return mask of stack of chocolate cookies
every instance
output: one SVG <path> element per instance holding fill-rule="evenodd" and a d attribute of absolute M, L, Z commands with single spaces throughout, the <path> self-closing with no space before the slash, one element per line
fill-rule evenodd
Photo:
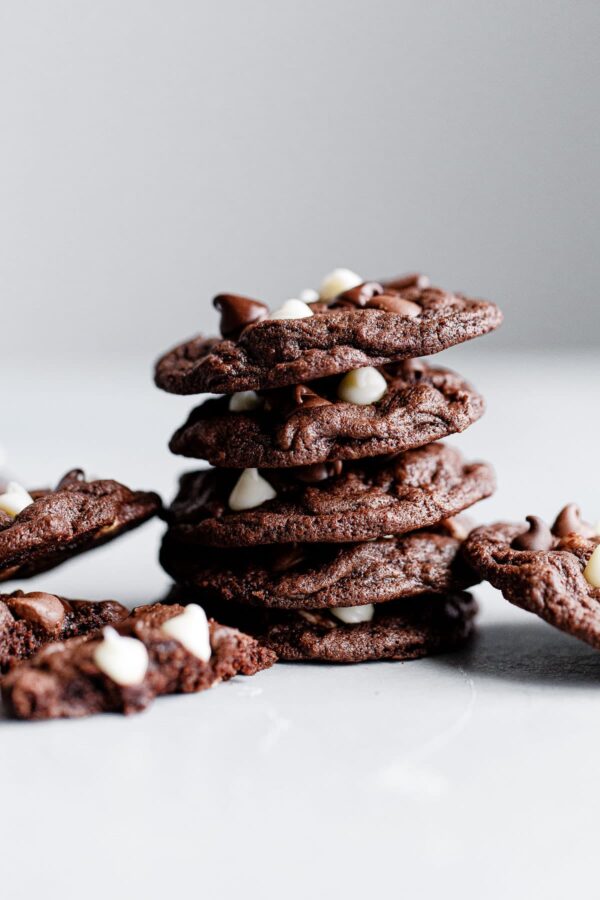
<path fill-rule="evenodd" d="M 212 466 L 183 475 L 178 494 L 166 514 L 168 527 L 161 550 L 161 564 L 176 582 L 171 600 L 198 602 L 218 620 L 246 630 L 282 659 L 345 662 L 385 659 L 411 659 L 456 646 L 470 634 L 476 604 L 465 590 L 479 579 L 458 553 L 468 530 L 457 515 L 494 491 L 494 474 L 489 464 L 465 462 L 457 450 L 437 441 L 465 429 L 483 413 L 483 398 L 459 375 L 416 358 L 487 333 L 500 324 L 501 314 L 496 305 L 431 287 L 425 276 L 411 275 L 384 282 L 366 282 L 348 270 L 334 270 L 316 291 L 306 291 L 271 312 L 263 302 L 236 295 L 218 295 L 213 303 L 221 315 L 221 338 L 194 337 L 166 354 L 157 362 L 156 384 L 176 394 L 218 393 L 223 396 L 203 401 L 170 439 L 173 453 L 209 462 Z"/>

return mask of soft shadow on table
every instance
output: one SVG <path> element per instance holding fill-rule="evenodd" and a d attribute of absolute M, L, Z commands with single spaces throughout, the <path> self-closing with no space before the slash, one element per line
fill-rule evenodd
<path fill-rule="evenodd" d="M 493 623 L 479 626 L 477 633 L 463 650 L 431 659 L 438 664 L 450 668 L 461 668 L 469 675 L 540 685 L 585 687 L 596 688 L 600 686 L 600 652 L 582 642 L 563 633 L 541 621 L 534 620 L 522 622 Z"/>

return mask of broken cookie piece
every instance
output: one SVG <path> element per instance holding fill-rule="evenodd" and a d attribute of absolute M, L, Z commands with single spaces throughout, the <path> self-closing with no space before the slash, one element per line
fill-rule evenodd
<path fill-rule="evenodd" d="M 97 631 L 104 626 L 117 624 L 128 615 L 128 610 L 117 601 L 109 600 L 96 602 L 81 600 L 71 600 L 44 592 L 26 592 L 19 590 L 9 594 L 0 594 L 0 673 L 4 672 L 17 662 L 30 657 L 46 644 Z"/>
<path fill-rule="evenodd" d="M 2 696 L 9 714 L 17 718 L 36 720 L 76 717 L 111 711 L 128 714 L 141 711 L 156 697 L 165 694 L 199 692 L 239 674 L 252 675 L 276 662 L 276 654 L 239 630 L 205 619 L 201 610 L 194 613 L 182 606 L 157 604 L 137 608 L 114 629 L 95 637 L 79 637 L 49 645 L 11 671 L 2 681 Z"/>

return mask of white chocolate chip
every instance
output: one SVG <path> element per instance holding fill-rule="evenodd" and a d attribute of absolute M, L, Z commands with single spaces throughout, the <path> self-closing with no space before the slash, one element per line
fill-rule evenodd
<path fill-rule="evenodd" d="M 313 312 L 305 302 L 299 299 L 289 299 L 280 307 L 269 314 L 268 318 L 274 320 L 301 319 L 313 316 Z"/>
<path fill-rule="evenodd" d="M 263 403 L 263 398 L 258 395 L 255 391 L 250 390 L 233 393 L 230 397 L 228 407 L 229 411 L 234 412 L 240 412 L 253 411 L 262 407 Z"/>
<path fill-rule="evenodd" d="M 34 502 L 29 493 L 19 484 L 15 482 L 9 482 L 4 493 L 0 494 L 0 510 L 14 518 L 25 508 Z"/>
<path fill-rule="evenodd" d="M 351 607 L 332 608 L 328 611 L 345 624 L 356 624 L 364 622 L 368 622 L 373 619 L 375 608 L 373 604 L 368 604 Z"/>
<path fill-rule="evenodd" d="M 319 294 L 316 290 L 311 288 L 307 288 L 302 290 L 299 294 L 299 299 L 307 304 L 315 302 L 319 300 Z"/>
<path fill-rule="evenodd" d="M 324 301 L 330 300 L 342 293 L 363 283 L 363 279 L 356 273 L 346 268 L 337 268 L 328 274 L 322 281 L 319 291 L 319 298 Z"/>
<path fill-rule="evenodd" d="M 196 604 L 190 604 L 184 608 L 184 612 L 167 620 L 162 626 L 162 631 L 179 642 L 188 652 L 205 662 L 211 658 L 211 645 L 207 618 L 203 608 Z"/>
<path fill-rule="evenodd" d="M 148 668 L 148 655 L 146 647 L 141 641 L 134 638 L 121 636 L 112 627 L 108 626 L 103 629 L 103 639 L 94 650 L 93 659 L 98 668 L 113 681 L 122 686 L 134 686 L 142 683 Z"/>
<path fill-rule="evenodd" d="M 600 544 L 594 550 L 583 573 L 585 578 L 590 585 L 595 588 L 600 588 Z"/>
<path fill-rule="evenodd" d="M 368 405 L 376 402 L 384 396 L 387 390 L 387 384 L 384 378 L 378 370 L 372 367 L 365 367 L 347 373 L 338 385 L 337 393 L 339 398 L 344 401 L 360 405 Z"/>
<path fill-rule="evenodd" d="M 247 468 L 241 474 L 229 497 L 229 508 L 235 511 L 240 511 L 254 508 L 259 506 L 263 503 L 276 497 L 276 492 L 269 482 L 261 476 L 256 468 Z"/>

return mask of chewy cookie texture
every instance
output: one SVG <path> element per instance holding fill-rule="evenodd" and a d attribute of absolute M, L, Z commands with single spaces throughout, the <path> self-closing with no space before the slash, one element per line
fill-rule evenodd
<path fill-rule="evenodd" d="M 182 476 L 179 492 L 167 514 L 173 536 L 182 541 L 201 545 L 237 548 L 259 544 L 334 542 L 338 543 L 371 540 L 389 534 L 400 534 L 438 524 L 491 494 L 496 482 L 491 467 L 483 463 L 466 463 L 456 449 L 438 443 L 399 455 L 388 461 L 369 461 L 343 465 L 326 477 L 310 483 L 304 473 L 270 470 L 242 483 L 238 472 L 215 468 Z"/>
<path fill-rule="evenodd" d="M 156 365 L 156 384 L 180 395 L 212 391 L 226 395 L 201 403 L 172 437 L 170 447 L 175 453 L 208 461 L 216 467 L 183 474 L 178 494 L 165 514 L 168 525 L 161 552 L 161 562 L 183 592 L 190 591 L 217 617 L 246 629 L 283 660 L 354 662 L 382 659 L 410 659 L 455 647 L 470 635 L 476 606 L 464 590 L 480 578 L 459 554 L 466 532 L 455 516 L 494 491 L 494 474 L 489 464 L 465 462 L 456 450 L 436 441 L 468 428 L 484 412 L 483 398 L 459 375 L 414 358 L 486 334 L 502 322 L 496 305 L 431 287 L 426 276 L 410 275 L 382 282 L 367 281 L 345 268 L 326 275 L 318 291 L 308 290 L 270 310 L 264 303 L 239 295 L 221 294 L 213 302 L 220 315 L 221 338 L 195 338 L 166 353 Z"/>
<path fill-rule="evenodd" d="M 360 459 L 408 450 L 464 430 L 484 413 L 483 399 L 464 379 L 448 370 L 430 367 L 419 361 L 406 361 L 380 370 L 358 369 L 349 388 L 347 375 L 282 389 L 207 400 L 192 412 L 188 420 L 171 439 L 170 448 L 174 453 L 207 460 L 211 465 L 239 468 L 274 468 L 310 466 L 335 460 Z M 359 378 L 371 374 L 371 380 Z"/>
<path fill-rule="evenodd" d="M 459 552 L 467 527 L 462 522 L 449 520 L 434 530 L 426 530 L 354 544 L 272 545 L 235 551 L 215 549 L 180 543 L 170 535 L 165 536 L 161 550 L 161 564 L 175 580 L 194 588 L 205 601 L 245 604 L 261 608 L 296 609 L 357 606 L 408 597 L 460 591 L 475 584 L 478 579 L 473 569 L 466 565 Z"/>
<path fill-rule="evenodd" d="M 35 720 L 78 717 L 104 712 L 136 713 L 146 708 L 153 699 L 164 694 L 199 692 L 240 674 L 251 675 L 272 665 L 276 658 L 273 652 L 237 630 L 208 620 L 200 607 L 154 604 L 136 609 L 114 628 L 108 627 L 99 635 L 73 638 L 46 646 L 31 659 L 14 668 L 2 680 L 2 697 L 9 714 L 18 718 Z"/>

